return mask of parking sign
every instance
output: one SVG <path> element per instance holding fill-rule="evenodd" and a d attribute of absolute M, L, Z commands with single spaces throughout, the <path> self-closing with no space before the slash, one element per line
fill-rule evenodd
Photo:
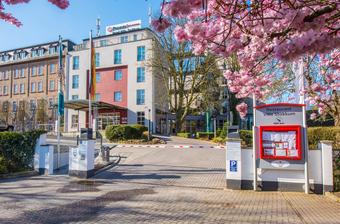
<path fill-rule="evenodd" d="M 237 172 L 237 161 L 235 160 L 230 160 L 230 172 Z"/>

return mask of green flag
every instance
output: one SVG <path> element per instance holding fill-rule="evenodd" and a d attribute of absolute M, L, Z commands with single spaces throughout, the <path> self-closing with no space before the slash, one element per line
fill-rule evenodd
<path fill-rule="evenodd" d="M 58 115 L 62 116 L 63 114 L 64 116 L 64 96 L 62 91 L 59 91 L 58 94 Z"/>

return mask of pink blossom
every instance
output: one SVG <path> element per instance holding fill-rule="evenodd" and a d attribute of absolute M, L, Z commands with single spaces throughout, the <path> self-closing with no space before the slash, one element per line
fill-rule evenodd
<path fill-rule="evenodd" d="M 18 27 L 22 26 L 22 23 L 11 14 L 3 11 L 5 10 L 4 6 L 0 0 L 0 20 L 4 20 L 4 21 L 12 24 Z M 62 9 L 66 9 L 69 5 L 69 0 L 47 0 L 51 3 Z M 4 0 L 2 1 L 8 5 L 13 5 L 30 2 L 30 0 Z"/>
<path fill-rule="evenodd" d="M 315 120 L 317 118 L 317 114 L 316 113 L 312 113 L 310 116 L 311 121 L 312 120 Z"/>
<path fill-rule="evenodd" d="M 175 38 L 176 38 L 178 42 L 182 42 L 188 39 L 188 37 L 185 31 L 182 27 L 178 26 L 177 26 L 174 31 Z"/>
<path fill-rule="evenodd" d="M 152 20 L 151 24 L 155 29 L 156 31 L 161 33 L 165 31 L 171 24 L 167 19 L 161 18 L 160 19 Z"/>
<path fill-rule="evenodd" d="M 247 116 L 248 105 L 245 103 L 243 102 L 241 103 L 236 106 L 236 110 L 239 112 L 240 116 L 242 119 L 245 118 L 246 114 Z"/>

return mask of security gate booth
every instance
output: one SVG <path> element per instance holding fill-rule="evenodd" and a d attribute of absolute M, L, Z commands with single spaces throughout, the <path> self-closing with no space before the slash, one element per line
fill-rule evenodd
<path fill-rule="evenodd" d="M 253 147 L 252 149 L 241 149 L 241 140 L 234 139 L 227 142 L 226 159 L 226 185 L 228 189 L 278 190 L 283 191 L 303 191 L 307 193 L 311 189 L 318 194 L 324 191 L 329 191 L 333 189 L 332 174 L 332 148 L 329 142 L 321 142 L 319 150 L 308 150 L 305 121 L 304 104 L 298 104 L 278 103 L 280 104 L 266 104 L 257 106 L 254 108 Z"/>

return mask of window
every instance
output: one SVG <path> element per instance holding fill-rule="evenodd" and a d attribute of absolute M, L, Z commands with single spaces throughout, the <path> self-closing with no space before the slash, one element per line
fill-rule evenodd
<path fill-rule="evenodd" d="M 53 108 L 54 104 L 54 99 L 53 98 L 49 98 L 49 102 L 48 105 L 49 103 L 49 108 Z"/>
<path fill-rule="evenodd" d="M 72 78 L 72 88 L 74 89 L 78 89 L 79 85 L 79 75 L 73 75 Z"/>
<path fill-rule="evenodd" d="M 8 102 L 4 102 L 3 105 L 3 112 L 7 112 L 8 110 L 9 103 Z"/>
<path fill-rule="evenodd" d="M 138 67 L 137 70 L 137 82 L 145 82 L 145 67 Z"/>
<path fill-rule="evenodd" d="M 121 102 L 122 100 L 122 92 L 120 91 L 116 91 L 118 92 L 114 92 L 114 101 L 117 102 Z"/>
<path fill-rule="evenodd" d="M 43 85 L 42 81 L 39 81 L 38 84 L 38 92 L 42 92 L 43 90 Z"/>
<path fill-rule="evenodd" d="M 32 93 L 36 92 L 36 83 L 31 83 L 31 91 Z"/>
<path fill-rule="evenodd" d="M 107 40 L 100 40 L 100 46 L 102 47 L 107 46 Z"/>
<path fill-rule="evenodd" d="M 15 69 L 14 74 L 14 78 L 18 78 L 19 76 L 19 69 Z"/>
<path fill-rule="evenodd" d="M 36 109 L 36 101 L 34 100 L 30 100 L 30 110 L 33 111 Z"/>
<path fill-rule="evenodd" d="M 95 53 L 95 66 L 98 67 L 100 66 L 100 54 L 99 53 Z"/>
<path fill-rule="evenodd" d="M 98 93 L 96 93 L 95 96 L 95 101 L 100 101 L 101 95 Z"/>
<path fill-rule="evenodd" d="M 3 89 L 3 95 L 7 95 L 8 94 L 8 90 L 7 86 L 4 86 Z"/>
<path fill-rule="evenodd" d="M 50 80 L 49 85 L 49 89 L 50 91 L 54 91 L 55 89 L 55 81 L 54 80 Z"/>
<path fill-rule="evenodd" d="M 36 66 L 33 66 L 32 68 L 32 72 L 31 76 L 36 76 L 36 70 L 37 72 Z"/>
<path fill-rule="evenodd" d="M 19 53 L 19 57 L 22 59 L 25 59 L 27 55 L 28 54 L 24 51 Z"/>
<path fill-rule="evenodd" d="M 31 53 L 31 57 L 37 57 L 38 55 L 38 54 L 37 50 L 32 50 Z"/>
<path fill-rule="evenodd" d="M 137 112 L 137 124 L 144 125 L 145 125 L 145 112 L 144 111 L 142 112 Z"/>
<path fill-rule="evenodd" d="M 145 103 L 145 90 L 143 89 L 138 89 L 137 92 L 137 105 L 144 105 Z"/>
<path fill-rule="evenodd" d="M 73 70 L 78 70 L 79 68 L 79 56 L 74 56 L 73 59 Z"/>
<path fill-rule="evenodd" d="M 0 85 L 0 96 L 4 95 L 3 94 L 2 87 Z"/>
<path fill-rule="evenodd" d="M 78 128 L 78 115 L 72 115 L 71 122 L 71 128 Z"/>
<path fill-rule="evenodd" d="M 6 72 L 0 72 L 0 80 L 3 80 L 4 78 L 4 73 Z"/>
<path fill-rule="evenodd" d="M 8 80 L 9 79 L 9 75 L 10 71 L 6 71 L 8 72 L 5 72 L 4 76 L 4 80 Z"/>
<path fill-rule="evenodd" d="M 21 83 L 23 84 L 20 84 L 20 93 L 23 94 L 25 93 L 25 84 Z"/>
<path fill-rule="evenodd" d="M 120 70 L 116 70 L 114 73 L 114 79 L 117 81 L 122 80 L 122 71 Z"/>
<path fill-rule="evenodd" d="M 137 34 L 134 34 L 133 36 L 133 40 L 136 41 L 137 41 Z"/>
<path fill-rule="evenodd" d="M 55 73 L 56 71 L 56 65 L 53 63 L 51 63 L 50 66 L 50 73 Z"/>
<path fill-rule="evenodd" d="M 120 42 L 123 43 L 129 42 L 128 41 L 128 36 L 121 36 L 120 38 Z"/>
<path fill-rule="evenodd" d="M 17 110 L 17 102 L 13 101 L 12 106 L 13 112 L 16 112 Z"/>
<path fill-rule="evenodd" d="M 20 77 L 23 78 L 25 77 L 25 69 L 23 68 L 21 68 L 20 73 Z"/>
<path fill-rule="evenodd" d="M 37 52 L 38 56 L 43 56 L 45 52 L 45 50 L 41 48 L 40 50 L 39 48 Z"/>
<path fill-rule="evenodd" d="M 72 100 L 78 100 L 79 98 L 79 96 L 77 95 L 72 95 Z"/>
<path fill-rule="evenodd" d="M 122 62 L 122 52 L 119 48 L 119 50 L 115 50 L 114 53 L 114 64 L 121 64 Z"/>
<path fill-rule="evenodd" d="M 38 66 L 38 74 L 39 76 L 43 75 L 43 66 L 41 65 L 42 66 Z"/>
<path fill-rule="evenodd" d="M 53 46 L 49 47 L 49 54 L 53 54 L 57 53 L 57 46 Z"/>
<path fill-rule="evenodd" d="M 18 85 L 16 84 L 14 84 L 14 94 L 18 94 Z"/>
<path fill-rule="evenodd" d="M 100 73 L 96 73 L 96 83 L 99 83 L 101 79 L 101 74 Z"/>
<path fill-rule="evenodd" d="M 145 59 L 145 46 L 141 46 L 137 47 L 137 61 L 144 61 Z"/>

